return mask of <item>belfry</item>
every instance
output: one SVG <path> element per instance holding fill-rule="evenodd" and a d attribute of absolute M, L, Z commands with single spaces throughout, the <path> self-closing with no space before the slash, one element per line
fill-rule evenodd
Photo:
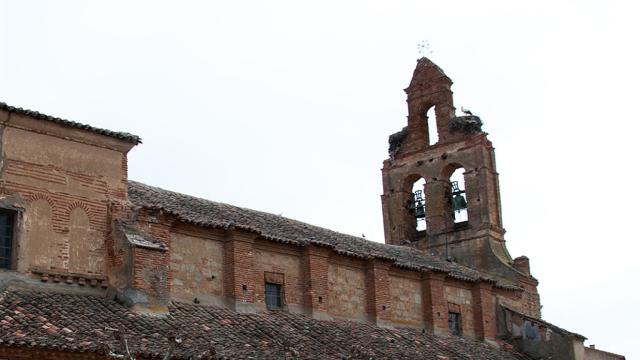
<path fill-rule="evenodd" d="M 500 276 L 514 278 L 519 274 L 514 268 L 514 263 L 506 248 L 501 214 L 499 185 L 493 146 L 486 133 L 482 131 L 482 120 L 466 109 L 464 116 L 456 116 L 451 88 L 452 82 L 442 69 L 426 58 L 419 59 L 409 86 L 405 91 L 407 95 L 408 113 L 408 125 L 389 137 L 389 157 L 382 168 L 383 186 L 382 204 L 385 234 L 385 242 L 389 244 L 413 246 L 456 262 Z M 435 117 L 435 128 L 429 128 L 428 113 Z"/>

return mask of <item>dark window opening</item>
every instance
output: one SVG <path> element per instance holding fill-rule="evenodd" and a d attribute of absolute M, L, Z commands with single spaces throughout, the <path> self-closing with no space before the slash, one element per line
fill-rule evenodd
<path fill-rule="evenodd" d="M 10 269 L 12 265 L 11 260 L 12 262 L 13 242 L 13 236 L 14 214 L 10 212 L 6 211 L 0 211 L 0 268 Z"/>
<path fill-rule="evenodd" d="M 271 310 L 274 309 L 282 309 L 282 285 L 278 284 L 270 283 L 266 282 L 265 285 L 265 300 L 267 308 Z"/>
<path fill-rule="evenodd" d="M 448 321 L 449 329 L 451 334 L 457 336 L 461 336 L 462 334 L 461 323 L 461 314 L 459 313 L 453 312 L 449 312 L 448 315 Z"/>

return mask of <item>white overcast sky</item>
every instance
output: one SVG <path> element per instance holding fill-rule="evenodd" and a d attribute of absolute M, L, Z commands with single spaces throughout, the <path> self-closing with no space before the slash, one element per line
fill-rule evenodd
<path fill-rule="evenodd" d="M 454 102 L 480 114 L 496 150 L 507 244 L 513 257 L 526 254 L 539 281 L 544 319 L 588 337 L 587 344 L 640 359 L 637 342 L 640 266 L 638 260 L 638 155 L 640 63 L 638 6 L 635 1 L 326 1 L 12 1 L 0 0 L 0 101 L 81 122 L 140 135 L 144 142 L 129 153 L 130 179 L 218 201 L 263 210 L 383 242 L 380 169 L 387 154 L 387 136 L 401 129 L 406 121 L 405 93 L 417 58 L 416 44 L 428 39 L 434 52 L 430 57 L 453 79 Z"/>

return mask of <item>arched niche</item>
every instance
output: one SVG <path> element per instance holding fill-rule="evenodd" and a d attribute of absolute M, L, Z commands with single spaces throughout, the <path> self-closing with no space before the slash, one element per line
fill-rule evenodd
<path fill-rule="evenodd" d="M 427 213 L 427 205 L 428 197 L 426 191 L 426 182 L 425 178 L 417 174 L 412 174 L 405 179 L 403 190 L 405 197 L 404 203 L 405 219 L 409 233 L 407 235 L 410 240 L 414 240 L 419 232 L 426 231 L 427 225 L 426 217 Z"/>
<path fill-rule="evenodd" d="M 68 235 L 69 247 L 69 271 L 77 273 L 85 273 L 91 268 L 90 245 L 91 240 L 89 236 L 90 230 L 90 221 L 88 216 L 84 209 L 80 207 L 76 207 L 70 212 L 69 219 L 69 231 Z"/>

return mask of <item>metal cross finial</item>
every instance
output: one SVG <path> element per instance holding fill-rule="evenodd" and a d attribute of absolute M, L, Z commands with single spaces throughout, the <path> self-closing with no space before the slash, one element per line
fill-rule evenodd
<path fill-rule="evenodd" d="M 418 53 L 420 57 L 420 58 L 424 57 L 433 53 L 433 52 L 430 47 L 430 43 L 428 41 L 424 40 L 423 39 L 417 46 Z"/>

